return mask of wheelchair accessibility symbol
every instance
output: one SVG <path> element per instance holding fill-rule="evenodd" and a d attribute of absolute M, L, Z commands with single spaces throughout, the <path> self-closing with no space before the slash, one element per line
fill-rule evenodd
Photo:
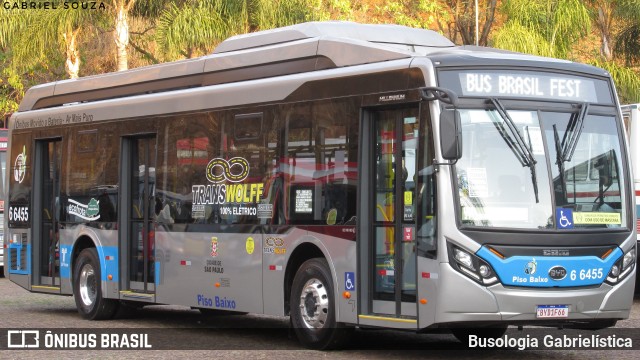
<path fill-rule="evenodd" d="M 556 211 L 556 221 L 558 229 L 572 229 L 574 228 L 573 223 L 573 216 L 572 209 L 564 208 L 557 208 Z"/>
<path fill-rule="evenodd" d="M 345 290 L 351 290 L 351 291 L 355 290 L 355 277 L 354 272 L 345 272 Z"/>

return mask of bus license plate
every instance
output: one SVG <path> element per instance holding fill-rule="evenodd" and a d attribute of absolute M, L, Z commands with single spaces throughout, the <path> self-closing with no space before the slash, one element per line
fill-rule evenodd
<path fill-rule="evenodd" d="M 536 311 L 536 318 L 567 318 L 569 313 L 569 307 L 566 305 L 538 305 Z"/>

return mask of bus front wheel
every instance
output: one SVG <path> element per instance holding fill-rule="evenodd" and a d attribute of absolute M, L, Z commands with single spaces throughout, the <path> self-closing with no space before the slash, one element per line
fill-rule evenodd
<path fill-rule="evenodd" d="M 91 320 L 99 320 L 111 318 L 117 309 L 118 304 L 117 300 L 104 298 L 102 293 L 101 284 L 101 274 L 98 256 L 95 248 L 88 248 L 81 251 L 75 262 L 73 278 L 74 296 L 78 311 L 83 318 Z"/>
<path fill-rule="evenodd" d="M 315 258 L 305 261 L 298 270 L 293 280 L 290 300 L 291 308 L 291 325 L 299 341 L 305 346 L 312 349 L 325 350 L 339 348 L 347 342 L 353 329 L 342 324 L 336 322 L 335 300 L 331 274 L 326 260 L 321 258 Z"/>

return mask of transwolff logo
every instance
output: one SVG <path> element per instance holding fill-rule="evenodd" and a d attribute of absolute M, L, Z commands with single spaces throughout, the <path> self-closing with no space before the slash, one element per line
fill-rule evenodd
<path fill-rule="evenodd" d="M 525 274 L 531 275 L 535 274 L 535 273 L 537 269 L 537 263 L 534 257 L 530 262 L 527 263 L 524 270 Z"/>

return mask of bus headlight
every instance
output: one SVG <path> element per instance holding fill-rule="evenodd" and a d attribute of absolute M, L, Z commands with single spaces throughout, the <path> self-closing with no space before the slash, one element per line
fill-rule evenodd
<path fill-rule="evenodd" d="M 622 269 L 623 271 L 636 262 L 636 254 L 635 247 L 625 254 L 623 258 Z"/>
<path fill-rule="evenodd" d="M 609 273 L 605 282 L 611 285 L 614 285 L 618 283 L 628 275 L 634 269 L 636 262 L 636 247 L 633 247 L 620 258 L 612 267 Z"/>
<path fill-rule="evenodd" d="M 471 270 L 475 270 L 475 268 L 473 265 L 472 259 L 470 254 L 456 247 L 454 247 L 454 257 L 457 262 L 462 265 Z"/>
<path fill-rule="evenodd" d="M 483 285 L 489 286 L 498 282 L 498 278 L 490 265 L 482 259 L 471 253 L 461 248 L 450 243 L 448 243 L 450 258 L 450 263 L 453 268 L 475 281 Z"/>

